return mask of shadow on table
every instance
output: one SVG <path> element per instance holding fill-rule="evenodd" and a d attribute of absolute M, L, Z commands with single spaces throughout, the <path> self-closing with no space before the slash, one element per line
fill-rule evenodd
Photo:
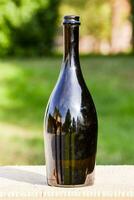
<path fill-rule="evenodd" d="M 22 182 L 30 183 L 31 184 L 46 185 L 47 185 L 47 183 L 45 175 L 44 176 L 38 173 L 34 172 L 27 171 L 22 169 L 18 169 L 14 167 L 15 168 L 7 167 L 1 167 L 0 172 L 0 177 L 2 177 L 8 179 L 17 181 Z"/>

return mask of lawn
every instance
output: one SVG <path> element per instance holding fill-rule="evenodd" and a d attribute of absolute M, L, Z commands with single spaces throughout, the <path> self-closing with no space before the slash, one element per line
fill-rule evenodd
<path fill-rule="evenodd" d="M 22 59 L 15 59 L 1 60 L 0 63 L 0 152 L 1 150 L 0 159 L 0 165 L 9 164 L 44 164 L 43 128 L 43 120 L 45 108 L 50 94 L 56 82 L 59 72 L 62 58 L 58 57 L 52 58 Z M 99 121 L 99 132 L 98 145 L 97 164 L 134 164 L 134 85 L 134 58 L 127 56 L 119 56 L 117 57 L 82 57 L 81 60 L 82 71 L 88 87 L 93 97 L 97 109 Z"/>

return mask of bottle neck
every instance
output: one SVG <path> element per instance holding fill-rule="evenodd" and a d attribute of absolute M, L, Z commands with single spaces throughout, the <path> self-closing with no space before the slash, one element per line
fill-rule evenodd
<path fill-rule="evenodd" d="M 65 62 L 68 59 L 73 59 L 78 61 L 79 59 L 79 25 L 73 25 L 68 24 L 64 25 L 64 56 L 63 58 Z"/>

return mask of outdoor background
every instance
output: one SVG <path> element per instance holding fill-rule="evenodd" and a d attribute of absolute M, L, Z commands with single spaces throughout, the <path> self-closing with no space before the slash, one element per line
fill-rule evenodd
<path fill-rule="evenodd" d="M 80 57 L 83 74 L 88 87 L 92 95 L 97 108 L 99 123 L 97 164 L 134 164 L 134 0 L 52 0 L 0 0 L 0 165 L 25 164 L 45 164 L 43 138 L 43 121 L 45 109 L 49 96 L 57 80 L 62 60 L 63 39 L 62 36 L 62 20 L 64 15 L 73 14 L 80 15 L 81 19 L 80 34 Z"/>

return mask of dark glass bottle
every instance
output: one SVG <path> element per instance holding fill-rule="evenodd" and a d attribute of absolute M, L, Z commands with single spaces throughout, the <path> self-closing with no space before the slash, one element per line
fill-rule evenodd
<path fill-rule="evenodd" d="M 65 16 L 63 21 L 64 27 L 64 54 L 63 61 L 60 74 L 56 85 L 50 97 L 47 107 L 45 115 L 44 126 L 45 148 L 46 167 L 47 173 L 47 181 L 48 185 L 56 186 L 69 187 L 83 186 L 88 185 L 92 185 L 94 181 L 94 171 L 96 154 L 97 146 L 97 131 L 98 127 L 96 110 L 91 96 L 85 83 L 81 70 L 79 60 L 79 24 L 80 26 L 79 16 Z"/>

